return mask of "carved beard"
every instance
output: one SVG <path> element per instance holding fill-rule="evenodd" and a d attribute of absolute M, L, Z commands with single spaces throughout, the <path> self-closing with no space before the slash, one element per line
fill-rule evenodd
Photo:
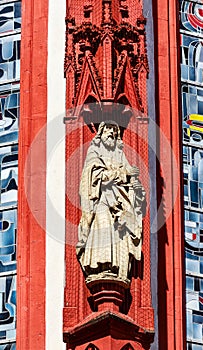
<path fill-rule="evenodd" d="M 116 146 L 116 138 L 114 138 L 104 135 L 102 135 L 101 138 L 101 140 L 104 145 L 107 149 L 114 150 Z"/>

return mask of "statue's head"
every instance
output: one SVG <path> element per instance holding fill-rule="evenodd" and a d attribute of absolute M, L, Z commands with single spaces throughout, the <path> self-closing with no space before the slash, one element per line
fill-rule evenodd
<path fill-rule="evenodd" d="M 122 143 L 120 135 L 120 129 L 118 125 L 115 121 L 110 120 L 108 121 L 104 121 L 100 123 L 97 134 L 94 139 L 94 141 L 97 145 L 98 144 L 101 142 L 103 143 L 105 147 L 111 149 L 111 150 L 115 149 L 116 145 L 120 148 L 122 148 Z"/>

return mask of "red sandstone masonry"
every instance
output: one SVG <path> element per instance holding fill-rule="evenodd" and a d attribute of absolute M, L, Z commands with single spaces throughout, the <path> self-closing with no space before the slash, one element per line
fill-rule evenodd
<path fill-rule="evenodd" d="M 108 43 L 104 40 L 98 50 L 93 41 L 96 37 L 96 31 L 91 40 L 92 52 L 97 51 L 92 55 L 86 49 L 86 57 L 80 50 L 79 44 L 75 44 L 75 51 L 70 45 L 66 45 L 65 73 L 67 84 L 67 94 L 66 105 L 67 111 L 77 105 L 82 106 L 90 96 L 93 101 L 102 101 L 106 99 L 112 102 L 130 104 L 137 112 L 143 112 L 147 115 L 146 81 L 148 70 L 144 29 L 145 23 L 142 13 L 142 2 L 138 1 L 127 1 L 130 16 L 125 20 L 132 26 L 136 27 L 139 39 L 135 45 L 143 63 L 133 71 L 128 57 L 124 58 L 120 65 L 117 61 L 117 71 L 112 69 L 112 41 L 113 37 L 111 33 L 106 36 Z M 78 118 L 71 120 L 71 111 L 66 115 L 70 118 L 67 123 L 66 154 L 66 165 L 68 163 L 75 151 L 79 150 L 66 179 L 66 223 L 66 281 L 64 307 L 64 340 L 67 341 L 67 334 L 78 327 L 83 327 L 87 319 L 91 318 L 93 322 L 97 314 L 91 311 L 87 298 L 91 294 L 85 285 L 83 275 L 76 257 L 75 248 L 78 232 L 77 228 L 81 214 L 77 207 L 80 178 L 84 162 L 86 152 L 82 152 L 83 146 L 90 142 L 94 135 L 84 122 L 79 111 L 75 110 L 74 115 Z M 144 256 L 143 279 L 133 279 L 131 285 L 132 303 L 127 313 L 134 325 L 140 329 L 137 342 L 131 343 L 137 349 L 147 349 L 153 332 L 153 311 L 151 305 L 150 280 L 150 215 L 148 211 L 144 221 L 144 233 L 143 252 Z M 124 133 L 123 142 L 138 154 L 137 163 L 130 152 L 128 158 L 131 163 L 136 163 L 140 170 L 142 183 L 149 194 L 149 179 L 145 170 L 148 166 L 148 125 L 146 121 L 139 121 L 135 118 L 129 121 L 128 127 Z M 74 35 L 85 30 L 85 20 L 90 29 L 95 31 L 81 13 L 85 5 L 82 0 L 75 3 L 67 1 L 67 29 L 69 33 L 68 40 L 77 42 Z M 128 334 L 122 342 L 118 340 L 119 334 L 116 339 L 102 337 L 93 343 L 101 349 L 119 349 L 127 344 Z M 102 13 L 102 1 L 93 0 L 91 17 L 94 24 L 99 28 L 103 20 Z M 114 20 L 121 21 L 121 15 L 118 11 L 119 7 L 119 1 L 112 1 L 111 15 Z M 80 74 L 73 89 L 71 66 Z M 80 68 L 77 59 L 79 53 L 83 59 L 83 64 Z M 76 335 L 76 347 L 80 342 L 79 335 Z M 146 330 L 146 345 L 144 341 L 144 335 L 141 330 Z M 87 345 L 82 344 L 78 349 L 85 349 Z M 118 331 L 122 329 L 122 320 L 119 325 Z M 116 76 L 119 81 L 114 85 Z M 139 157 L 143 160 L 139 164 Z M 105 304 L 102 311 L 106 311 Z M 117 122 L 122 124 L 122 119 Z M 78 11 L 78 5 L 82 6 Z M 87 336 L 82 333 L 82 337 Z M 76 34 L 72 34 L 74 30 Z"/>
<path fill-rule="evenodd" d="M 47 106 L 47 33 L 48 11 L 48 1 L 44 0 L 30 0 L 29 2 L 22 0 L 22 29 L 21 52 L 21 82 L 19 149 L 18 221 L 17 244 L 17 350 L 28 350 L 45 349 L 45 291 L 46 287 L 45 278 L 45 264 L 46 260 L 45 249 L 45 242 L 46 236 L 45 232 L 46 222 L 46 127 L 38 140 L 39 144 L 37 153 L 33 150 L 30 147 L 35 137 L 46 124 Z M 29 163 L 25 173 L 25 166 L 28 153 L 31 149 L 31 162 Z M 42 227 L 36 221 L 32 213 L 37 211 Z M 27 193 L 31 201 L 28 206 Z"/>

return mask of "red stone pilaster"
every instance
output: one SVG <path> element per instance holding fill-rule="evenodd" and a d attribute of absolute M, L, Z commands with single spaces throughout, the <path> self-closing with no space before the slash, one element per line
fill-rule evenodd
<path fill-rule="evenodd" d="M 171 152 L 166 152 L 164 138 L 160 137 L 158 148 L 160 163 L 158 170 L 159 175 L 157 184 L 159 204 L 162 202 L 162 212 L 158 218 L 161 222 L 164 217 L 164 211 L 169 208 L 173 209 L 164 226 L 159 230 L 158 237 L 158 304 L 159 326 L 159 339 L 160 349 L 185 349 L 186 345 L 185 338 L 184 265 L 184 247 L 183 226 L 182 213 L 183 215 L 181 184 L 182 173 L 181 158 L 181 123 L 179 78 L 179 64 L 178 55 L 179 51 L 178 40 L 178 2 L 174 0 L 158 0 L 154 2 L 155 42 L 156 84 L 156 95 L 157 99 L 156 104 L 158 121 L 161 131 L 169 141 L 171 145 Z"/>
<path fill-rule="evenodd" d="M 45 277 L 45 265 L 46 257 L 45 250 L 46 200 L 46 133 L 47 97 L 47 44 L 48 0 L 30 0 L 29 2 L 22 0 L 22 29 L 21 52 L 21 81 L 20 120 L 19 143 L 19 175 L 18 206 L 17 267 L 17 350 L 28 350 L 45 349 L 45 292 L 46 288 Z M 37 145 L 33 146 L 32 142 L 38 135 Z M 37 215 L 38 220 L 34 219 Z"/>

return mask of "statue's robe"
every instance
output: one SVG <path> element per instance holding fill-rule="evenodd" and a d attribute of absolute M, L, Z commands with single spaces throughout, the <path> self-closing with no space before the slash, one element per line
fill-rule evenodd
<path fill-rule="evenodd" d="M 76 248 L 79 261 L 86 276 L 91 276 L 99 275 L 105 277 L 105 273 L 111 273 L 128 283 L 129 267 L 132 256 L 137 260 L 141 260 L 142 230 L 142 218 L 141 205 L 142 207 L 145 192 L 139 181 L 139 190 L 134 188 L 130 182 L 130 178 L 129 173 L 132 168 L 129 164 L 122 149 L 117 147 L 113 150 L 106 149 L 102 142 L 95 144 L 94 139 L 89 148 L 83 170 L 80 186 L 80 194 L 82 214 L 79 226 L 79 241 Z M 140 196 L 135 195 L 137 190 Z"/>

